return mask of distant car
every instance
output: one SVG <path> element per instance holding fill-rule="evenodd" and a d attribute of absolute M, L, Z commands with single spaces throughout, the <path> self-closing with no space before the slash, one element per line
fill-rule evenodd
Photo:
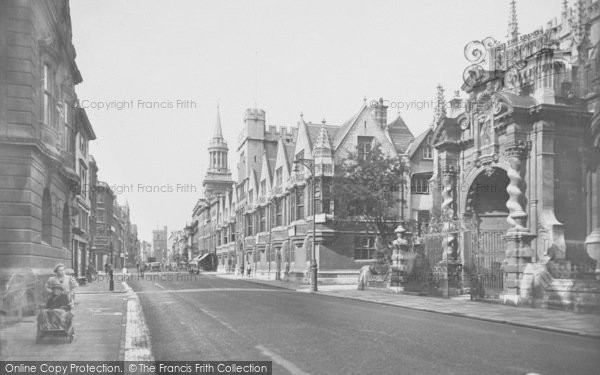
<path fill-rule="evenodd" d="M 150 266 L 150 271 L 161 271 L 161 266 L 160 262 L 152 262 L 148 265 Z"/>

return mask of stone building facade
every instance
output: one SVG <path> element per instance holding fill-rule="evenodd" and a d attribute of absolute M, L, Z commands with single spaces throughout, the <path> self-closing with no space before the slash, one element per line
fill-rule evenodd
<path fill-rule="evenodd" d="M 74 187 L 79 186 L 76 164 L 75 138 L 77 130 L 86 126 L 78 123 L 84 119 L 73 106 L 77 99 L 74 87 L 83 80 L 75 62 L 75 50 L 72 44 L 71 25 L 68 1 L 0 1 L 0 210 L 2 214 L 0 222 L 0 268 L 27 268 L 37 274 L 48 275 L 58 261 L 71 265 L 71 235 L 72 219 L 77 212 Z"/>
<path fill-rule="evenodd" d="M 441 200 L 434 200 L 434 211 L 439 212 L 445 250 L 444 256 L 449 268 L 454 264 L 456 272 L 486 274 L 501 270 L 500 298 L 517 303 L 534 300 L 571 307 L 600 304 L 598 284 L 583 277 L 595 269 L 598 255 L 590 250 L 597 246 L 598 237 L 593 231 L 598 225 L 597 150 L 597 130 L 592 119 L 598 112 L 600 5 L 598 1 L 579 1 L 571 8 L 564 6 L 561 16 L 549 22 L 545 27 L 524 36 L 519 35 L 513 6 L 507 42 L 499 42 L 487 39 L 467 47 L 481 50 L 487 58 L 470 66 L 463 90 L 470 96 L 458 106 L 464 110 L 452 114 L 440 113 L 436 118 L 432 142 L 436 149 L 433 183 L 442 186 Z"/>
<path fill-rule="evenodd" d="M 344 160 L 350 152 L 360 149 L 368 154 L 376 141 L 388 156 L 394 156 L 406 153 L 414 138 L 400 117 L 387 123 L 387 110 L 382 101 L 370 108 L 365 101 L 358 113 L 342 125 L 306 122 L 302 116 L 295 127 L 283 127 L 267 126 L 265 112 L 260 109 L 248 109 L 245 114 L 243 127 L 237 143 L 238 165 L 238 178 L 235 183 L 229 179 L 229 172 L 223 165 L 220 178 L 214 176 L 213 155 L 205 183 L 206 192 L 195 207 L 191 228 L 197 225 L 199 254 L 210 252 L 217 254 L 218 271 L 238 273 L 250 269 L 255 276 L 268 278 L 287 277 L 306 279 L 312 243 L 312 224 L 315 220 L 316 250 L 320 282 L 354 282 L 359 268 L 373 261 L 375 247 L 374 235 L 366 235 L 365 223 L 351 222 L 335 222 L 332 183 L 335 164 Z M 314 178 L 307 167 L 295 173 L 293 160 L 301 158 L 308 159 L 314 163 Z M 227 152 L 218 120 L 212 144 L 219 145 L 221 152 Z M 407 218 L 409 214 L 410 183 L 406 187 L 405 205 Z M 312 183 L 316 183 L 315 212 L 312 212 Z M 394 193 L 399 193 L 400 189 L 394 189 Z"/>
<path fill-rule="evenodd" d="M 95 229 L 93 232 L 93 257 L 95 266 L 98 270 L 103 269 L 105 264 L 113 264 L 115 258 L 114 253 L 113 234 L 115 226 L 114 221 L 114 216 L 113 212 L 116 196 L 113 191 L 107 183 L 102 181 L 98 181 L 93 190 L 93 195 L 96 209 L 95 214 Z"/>
<path fill-rule="evenodd" d="M 152 242 L 153 256 L 156 262 L 167 262 L 167 256 L 168 244 L 167 246 L 168 234 L 167 227 L 165 226 L 161 229 L 156 229 L 152 231 L 152 238 L 153 236 Z"/>
<path fill-rule="evenodd" d="M 89 151 L 89 142 L 96 139 L 96 136 L 89 120 L 84 110 L 80 109 L 77 113 L 82 118 L 77 122 L 82 127 L 77 132 L 75 141 L 76 157 L 75 165 L 77 174 L 79 177 L 79 188 L 75 189 L 76 193 L 77 215 L 73 222 L 72 257 L 72 267 L 76 275 L 84 275 L 87 267 L 91 259 L 90 222 L 90 218 L 92 215 L 92 208 L 90 192 L 91 180 L 91 169 L 96 165 L 91 165 L 92 157 Z M 65 110 L 65 115 L 71 111 Z"/>

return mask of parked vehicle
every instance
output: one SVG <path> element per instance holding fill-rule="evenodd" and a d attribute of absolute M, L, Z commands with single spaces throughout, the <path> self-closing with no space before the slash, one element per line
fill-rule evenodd
<path fill-rule="evenodd" d="M 150 266 L 150 271 L 161 271 L 161 266 L 160 262 L 152 262 L 148 265 Z"/>

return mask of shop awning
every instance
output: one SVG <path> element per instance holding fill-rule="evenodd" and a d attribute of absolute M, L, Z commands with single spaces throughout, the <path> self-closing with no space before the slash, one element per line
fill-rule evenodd
<path fill-rule="evenodd" d="M 197 256 L 197 257 L 193 259 L 189 262 L 190 264 L 193 263 L 197 264 L 207 257 L 209 254 L 210 253 L 205 253 L 205 254 Z"/>

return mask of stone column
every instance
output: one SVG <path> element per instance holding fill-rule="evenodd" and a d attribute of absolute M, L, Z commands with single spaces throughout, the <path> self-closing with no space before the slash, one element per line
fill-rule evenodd
<path fill-rule="evenodd" d="M 504 290 L 501 297 L 505 303 L 521 304 L 526 302 L 520 296 L 520 283 L 523 276 L 523 272 L 527 264 L 531 262 L 532 252 L 530 244 L 535 235 L 531 234 L 526 226 L 527 222 L 527 215 L 522 205 L 523 194 L 522 190 L 523 176 L 524 171 L 522 167 L 525 151 L 524 147 L 517 145 L 513 145 L 506 150 L 506 154 L 510 167 L 507 173 L 510 181 L 507 190 L 509 197 L 506 205 L 509 210 L 509 214 L 507 220 L 511 226 L 504 237 L 505 241 L 505 252 L 506 256 L 503 267 L 504 275 Z"/>
<path fill-rule="evenodd" d="M 448 237 L 446 243 L 446 251 L 443 258 L 453 261 L 459 260 L 457 252 L 458 246 L 457 233 L 454 223 L 456 220 L 456 173 L 454 169 L 449 167 L 442 172 L 442 184 L 443 184 L 441 209 L 444 220 L 444 231 L 448 231 Z"/>
<path fill-rule="evenodd" d="M 456 171 L 454 167 L 450 166 L 446 166 L 442 172 L 442 186 L 443 184 L 442 197 L 443 201 L 441 206 L 443 221 L 443 231 L 447 233 L 443 243 L 445 250 L 442 263 L 446 266 L 447 284 L 444 294 L 453 295 L 457 294 L 460 287 L 460 276 L 462 272 L 462 266 L 458 251 L 459 244 L 458 240 L 459 230 L 457 223 L 456 200 Z"/>

